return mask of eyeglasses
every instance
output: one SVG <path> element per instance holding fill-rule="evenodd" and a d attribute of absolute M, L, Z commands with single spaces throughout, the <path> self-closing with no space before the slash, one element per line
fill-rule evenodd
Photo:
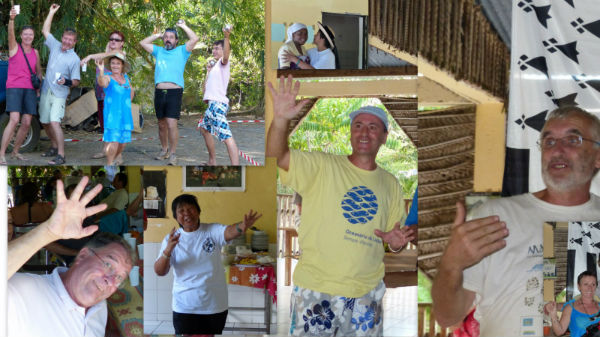
<path fill-rule="evenodd" d="M 121 39 L 114 38 L 109 38 L 109 41 L 120 42 L 124 41 Z"/>
<path fill-rule="evenodd" d="M 120 288 L 122 287 L 124 282 L 128 275 L 124 276 L 120 275 L 118 275 L 112 263 L 109 262 L 101 258 L 93 249 L 88 249 L 102 262 L 105 272 L 105 274 L 113 278 L 113 283 L 117 282 L 116 283 L 116 288 Z"/>
<path fill-rule="evenodd" d="M 588 141 L 600 146 L 600 142 L 590 139 L 584 138 L 579 135 L 569 135 L 561 138 L 546 137 L 537 141 L 538 146 L 542 149 L 549 149 L 555 147 L 559 141 L 563 146 L 573 148 L 580 147 L 583 143 L 583 141 Z"/>

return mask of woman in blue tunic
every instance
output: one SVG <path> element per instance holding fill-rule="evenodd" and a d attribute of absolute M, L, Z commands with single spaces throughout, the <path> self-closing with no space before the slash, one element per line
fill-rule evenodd
<path fill-rule="evenodd" d="M 134 95 L 134 91 L 132 87 L 127 73 L 130 67 L 124 55 L 121 52 L 103 59 L 95 62 L 100 70 L 98 77 L 98 83 L 103 89 L 105 93 L 103 116 L 104 122 L 104 126 L 103 141 L 108 144 L 105 148 L 107 161 L 107 165 L 120 165 L 124 163 L 115 161 L 115 158 L 119 158 L 125 148 L 125 144 L 131 141 L 131 132 L 133 129 L 133 121 L 131 111 L 131 101 Z M 110 72 L 104 74 L 104 60 L 109 63 Z"/>
<path fill-rule="evenodd" d="M 584 271 L 578 276 L 577 285 L 581 295 L 577 298 L 568 302 L 563 306 L 561 319 L 557 315 L 557 306 L 555 302 L 550 302 L 546 304 L 545 308 L 552 321 L 552 329 L 556 336 L 560 336 L 564 334 L 568 328 L 572 337 L 582 337 L 586 332 L 586 328 L 593 324 L 597 324 L 600 320 L 600 308 L 598 303 L 594 299 L 595 292 L 597 287 L 597 279 L 596 274 L 589 271 Z"/>

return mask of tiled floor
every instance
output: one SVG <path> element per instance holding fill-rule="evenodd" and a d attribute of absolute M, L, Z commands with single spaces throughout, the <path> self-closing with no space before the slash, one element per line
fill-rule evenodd
<path fill-rule="evenodd" d="M 418 311 L 417 304 L 417 286 L 412 287 L 403 287 L 387 289 L 383 299 L 384 313 L 384 336 L 417 336 Z"/>
<path fill-rule="evenodd" d="M 384 336 L 417 336 L 417 287 L 388 288 L 383 300 L 384 312 Z M 278 259 L 278 298 L 276 318 L 272 317 L 276 323 L 271 324 L 271 335 L 287 336 L 289 328 L 289 302 L 292 286 L 284 286 L 284 259 Z M 150 320 L 144 320 L 144 333 L 155 335 L 174 335 L 172 321 L 165 319 L 156 321 Z M 243 311 L 232 311 L 225 327 L 244 328 L 262 328 L 265 324 L 255 323 L 240 323 L 239 320 L 251 320 L 254 314 L 247 313 Z M 230 295 L 234 294 L 235 298 L 249 300 L 257 295 L 249 292 L 246 296 L 242 293 L 245 287 L 230 289 Z M 222 335 L 263 335 L 253 331 L 224 331 Z M 261 302 L 260 295 L 249 303 L 243 303 L 239 305 L 249 305 L 253 306 L 254 302 Z M 295 259 L 291 267 L 295 267 Z"/>
<path fill-rule="evenodd" d="M 387 289 L 383 300 L 384 312 L 384 336 L 403 336 L 412 337 L 417 335 L 417 322 L 418 318 L 417 299 L 417 286 L 411 287 L 392 288 Z M 277 326 L 277 334 L 283 336 L 288 335 L 288 331 L 290 322 L 289 318 L 290 298 L 292 286 L 284 287 L 285 260 L 278 258 L 278 303 Z M 292 271 L 295 266 L 295 260 L 292 261 Z"/>
<path fill-rule="evenodd" d="M 144 334 L 155 335 L 174 335 L 174 330 L 173 326 L 172 321 L 144 321 Z M 228 328 L 236 328 L 240 329 L 249 328 L 264 328 L 264 324 L 254 323 L 227 323 L 226 326 L 225 331 L 223 331 L 223 335 L 262 335 L 262 333 L 258 333 L 254 331 L 246 330 L 227 331 Z M 275 324 L 271 324 L 271 335 L 275 334 L 277 328 Z"/>

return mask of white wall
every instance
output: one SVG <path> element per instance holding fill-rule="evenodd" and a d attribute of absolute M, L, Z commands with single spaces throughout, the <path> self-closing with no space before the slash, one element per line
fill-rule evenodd
<path fill-rule="evenodd" d="M 155 274 L 153 266 L 155 260 L 159 253 L 160 243 L 152 243 L 146 242 L 144 245 L 144 321 L 172 321 L 172 295 L 173 273 L 171 269 L 167 275 L 160 277 Z M 263 289 L 254 288 L 236 285 L 228 285 L 229 296 L 228 298 L 230 307 L 249 307 L 260 308 L 264 306 L 264 294 Z M 227 323 L 257 323 L 264 324 L 264 312 L 253 310 L 230 310 L 227 319 Z M 272 305 L 271 324 L 276 323 L 276 305 Z"/>

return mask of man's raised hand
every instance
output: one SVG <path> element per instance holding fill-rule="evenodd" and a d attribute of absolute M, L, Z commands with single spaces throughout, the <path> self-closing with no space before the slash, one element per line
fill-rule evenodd
<path fill-rule="evenodd" d="M 296 117 L 302 109 L 309 101 L 308 99 L 304 99 L 296 103 L 296 97 L 298 94 L 300 86 L 300 82 L 294 82 L 292 75 L 289 75 L 286 81 L 283 76 L 280 77 L 279 82 L 279 86 L 276 90 L 270 81 L 267 85 L 272 95 L 274 114 L 274 118 L 279 119 L 290 120 Z"/>
<path fill-rule="evenodd" d="M 469 221 L 465 221 L 466 211 L 464 204 L 461 202 L 456 202 L 457 210 L 456 215 L 452 229 L 452 233 L 441 262 L 446 267 L 451 266 L 463 270 L 479 262 L 485 257 L 505 247 L 506 243 L 505 239 L 509 234 L 505 223 L 501 221 L 498 216 L 490 216 Z"/>
<path fill-rule="evenodd" d="M 102 189 L 102 185 L 99 184 L 82 196 L 85 187 L 89 179 L 87 176 L 84 176 L 73 191 L 69 199 L 65 196 L 63 184 L 61 180 L 57 180 L 56 193 L 56 207 L 50 218 L 47 221 L 47 226 L 49 233 L 53 236 L 55 240 L 62 239 L 79 238 L 91 235 L 99 228 L 94 225 L 86 227 L 82 226 L 85 218 L 95 214 L 105 209 L 107 204 L 102 204 L 90 207 L 85 207 Z"/>

